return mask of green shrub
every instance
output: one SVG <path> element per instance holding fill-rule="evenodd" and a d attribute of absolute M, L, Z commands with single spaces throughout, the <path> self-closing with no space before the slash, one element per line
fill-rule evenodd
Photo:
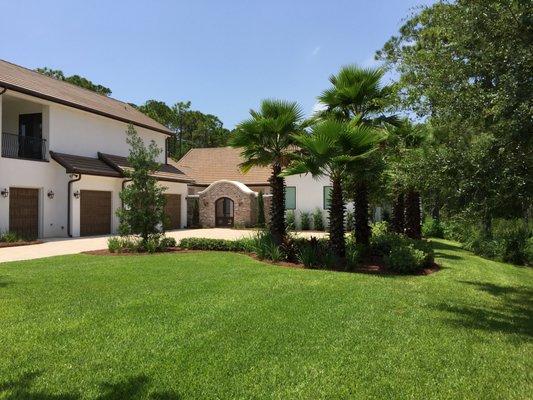
<path fill-rule="evenodd" d="M 275 262 L 280 261 L 284 259 L 284 255 L 281 248 L 276 243 L 270 232 L 266 231 L 262 231 L 257 233 L 253 240 L 252 248 L 255 253 L 259 259 L 266 259 L 271 260 Z"/>
<path fill-rule="evenodd" d="M 355 225 L 354 214 L 352 211 L 348 211 L 346 214 L 346 231 L 349 232 L 353 231 Z"/>
<path fill-rule="evenodd" d="M 0 234 L 0 242 L 11 243 L 20 242 L 18 241 L 23 241 L 23 238 L 19 235 L 14 232 L 6 232 L 2 234 Z"/>
<path fill-rule="evenodd" d="M 300 220 L 301 230 L 303 231 L 310 230 L 310 213 L 308 212 L 301 212 L 300 215 Z"/>
<path fill-rule="evenodd" d="M 520 265 L 531 265 L 533 262 L 529 245 L 533 233 L 533 228 L 531 224 L 522 219 L 497 219 L 493 221 L 492 235 L 488 236 L 481 228 L 479 222 L 457 217 L 443 223 L 444 238 L 457 241 L 461 243 L 465 249 L 469 250 L 480 256 Z"/>
<path fill-rule="evenodd" d="M 185 249 L 196 250 L 219 251 L 248 252 L 250 252 L 252 245 L 250 239 L 229 240 L 221 239 L 197 238 L 192 237 L 190 238 L 183 238 L 179 243 L 179 247 Z"/>
<path fill-rule="evenodd" d="M 322 210 L 320 208 L 316 208 L 316 210 L 314 211 L 312 216 L 313 220 L 313 224 L 314 230 L 319 231 L 324 231 L 324 223 Z"/>
<path fill-rule="evenodd" d="M 407 245 L 396 246 L 392 248 L 390 254 L 384 258 L 385 264 L 393 271 L 401 273 L 412 273 L 420 270 L 424 266 L 425 260 L 425 255 L 423 251 L 417 249 L 411 244 Z"/>
<path fill-rule="evenodd" d="M 161 238 L 160 246 L 164 248 L 169 248 L 178 246 L 176 240 L 172 237 L 164 236 L 165 237 Z"/>
<path fill-rule="evenodd" d="M 295 222 L 295 214 L 293 210 L 287 210 L 285 215 L 286 221 L 287 230 L 289 231 L 293 231 L 296 229 Z"/>
<path fill-rule="evenodd" d="M 120 236 L 118 237 L 112 237 L 108 239 L 108 250 L 113 253 L 118 252 L 116 253 L 131 252 L 137 252 L 141 251 L 140 239 L 134 237 L 128 236 Z"/>
<path fill-rule="evenodd" d="M 442 225 L 439 221 L 432 218 L 426 218 L 422 226 L 422 233 L 424 237 L 444 238 L 444 230 Z"/>
<path fill-rule="evenodd" d="M 382 223 L 373 224 L 373 233 L 370 243 L 370 253 L 382 257 L 386 265 L 393 270 L 397 272 L 408 273 L 414 272 L 425 267 L 431 267 L 434 262 L 434 253 L 431 245 L 427 241 L 411 239 L 401 234 L 387 232 L 386 226 Z M 416 259 L 416 263 L 409 267 L 401 264 Z M 388 265 L 392 263 L 392 266 Z"/>
<path fill-rule="evenodd" d="M 363 260 L 364 255 L 366 254 L 364 246 L 356 243 L 352 235 L 346 240 L 346 256 L 347 266 L 349 269 L 353 269 L 359 266 Z"/>
<path fill-rule="evenodd" d="M 307 268 L 317 268 L 330 269 L 335 266 L 335 259 L 329 248 L 327 240 L 325 240 L 312 237 L 309 239 L 299 239 L 295 241 L 295 245 L 298 247 L 298 261 L 303 264 Z"/>
<path fill-rule="evenodd" d="M 530 246 L 533 230 L 530 223 L 529 225 L 524 219 L 505 220 L 500 219 L 493 222 L 493 238 L 498 244 L 499 257 L 503 261 L 515 264 L 531 264 L 533 261 L 528 253 L 528 246 Z"/>
<path fill-rule="evenodd" d="M 371 224 L 371 235 L 373 236 L 377 235 L 376 236 L 384 234 L 389 233 L 389 223 L 385 221 L 378 221 Z"/>

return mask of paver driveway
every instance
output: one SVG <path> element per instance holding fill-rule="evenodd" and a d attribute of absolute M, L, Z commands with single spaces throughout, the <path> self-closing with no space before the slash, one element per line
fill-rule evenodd
<path fill-rule="evenodd" d="M 99 236 L 97 237 L 44 239 L 44 243 L 32 245 L 15 247 L 0 248 L 0 262 L 17 261 L 48 257 L 60 255 L 74 254 L 86 251 L 98 250 L 107 248 L 107 240 L 110 236 Z M 220 239 L 235 239 L 240 238 L 254 234 L 255 230 L 239 230 L 227 228 L 212 228 L 208 229 L 185 229 L 166 232 L 166 235 L 173 237 L 178 241 L 183 238 L 188 237 L 198 237 Z M 317 232 L 300 233 L 306 236 L 321 236 L 325 233 Z"/>

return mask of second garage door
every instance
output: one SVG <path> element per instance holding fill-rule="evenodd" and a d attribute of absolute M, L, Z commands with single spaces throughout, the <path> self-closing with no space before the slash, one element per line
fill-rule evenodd
<path fill-rule="evenodd" d="M 80 236 L 102 235 L 109 234 L 111 233 L 111 215 L 112 211 L 111 200 L 111 191 L 103 191 L 81 190 L 80 203 Z"/>
<path fill-rule="evenodd" d="M 165 208 L 165 213 L 167 217 L 165 228 L 168 229 L 179 229 L 181 222 L 181 195 L 177 194 L 165 194 L 166 201 Z"/>

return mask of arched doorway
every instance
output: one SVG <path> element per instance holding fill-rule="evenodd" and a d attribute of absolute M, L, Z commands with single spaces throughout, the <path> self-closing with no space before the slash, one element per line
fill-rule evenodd
<path fill-rule="evenodd" d="M 233 227 L 234 223 L 234 201 L 227 197 L 223 197 L 216 200 L 215 205 L 215 223 L 217 227 Z"/>

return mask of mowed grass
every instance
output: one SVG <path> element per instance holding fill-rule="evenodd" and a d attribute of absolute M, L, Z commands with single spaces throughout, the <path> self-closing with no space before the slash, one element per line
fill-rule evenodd
<path fill-rule="evenodd" d="M 0 399 L 205 399 L 209 398 L 338 399 L 527 399 L 533 394 L 533 316 L 533 270 L 484 260 L 459 249 L 452 242 L 435 241 L 435 249 L 443 270 L 430 276 L 389 277 L 284 268 L 261 263 L 243 255 L 226 253 L 192 253 L 113 257 L 78 255 L 0 265 Z"/>

